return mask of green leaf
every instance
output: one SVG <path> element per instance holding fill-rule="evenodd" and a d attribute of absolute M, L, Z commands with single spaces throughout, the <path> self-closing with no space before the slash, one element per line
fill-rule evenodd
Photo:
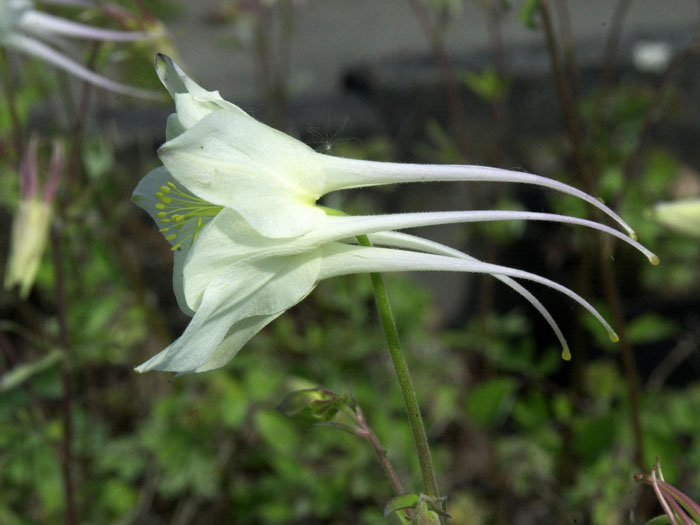
<path fill-rule="evenodd" d="M 254 421 L 256 430 L 266 443 L 275 451 L 282 454 L 294 454 L 301 444 L 299 438 L 297 431 L 290 421 L 281 414 L 272 410 L 261 410 L 255 414 Z"/>
<path fill-rule="evenodd" d="M 617 415 L 611 414 L 595 418 L 590 418 L 575 420 L 572 426 L 574 435 L 573 446 L 575 452 L 582 457 L 582 460 L 587 463 L 591 463 L 612 446 L 616 438 L 619 418 Z"/>
<path fill-rule="evenodd" d="M 552 409 L 555 415 L 556 420 L 560 422 L 566 422 L 570 421 L 573 415 L 573 408 L 570 399 L 564 395 L 560 394 L 555 394 L 552 400 Z"/>
<path fill-rule="evenodd" d="M 503 78 L 493 69 L 488 69 L 479 74 L 471 72 L 466 72 L 462 77 L 463 82 L 479 97 L 488 102 L 493 102 L 503 100 L 507 94 L 510 84 L 507 79 Z"/>
<path fill-rule="evenodd" d="M 531 389 L 526 396 L 520 397 L 514 407 L 513 412 L 514 419 L 525 429 L 535 429 L 547 423 L 551 418 L 546 398 L 539 390 Z"/>
<path fill-rule="evenodd" d="M 480 384 L 469 393 L 466 405 L 467 412 L 476 422 L 486 425 L 491 424 L 498 420 L 504 413 L 510 405 L 518 385 L 515 379 L 508 377 L 504 377 L 488 380 Z"/>
<path fill-rule="evenodd" d="M 50 368 L 63 359 L 63 353 L 58 350 L 54 350 L 38 360 L 33 362 L 20 364 L 5 374 L 0 379 L 0 391 L 7 391 L 20 385 L 35 375 L 40 373 Z"/>
<path fill-rule="evenodd" d="M 627 335 L 630 342 L 635 345 L 656 342 L 672 337 L 677 331 L 677 325 L 671 321 L 659 315 L 649 313 L 641 315 L 630 322 L 627 328 Z"/>
<path fill-rule="evenodd" d="M 394 513 L 398 511 L 411 508 L 415 508 L 418 503 L 419 503 L 420 499 L 419 495 L 411 493 L 406 493 L 395 497 L 390 500 L 385 507 L 384 512 L 384 517 L 385 519 Z"/>
<path fill-rule="evenodd" d="M 656 517 L 646 522 L 645 521 L 645 525 L 668 525 L 672 524 L 668 516 L 664 514 Z"/>
<path fill-rule="evenodd" d="M 619 373 L 619 368 L 616 363 L 611 360 L 601 359 L 587 363 L 584 372 L 584 385 L 589 395 L 594 399 L 604 402 L 610 402 L 619 396 L 623 383 Z"/>
<path fill-rule="evenodd" d="M 525 0 L 521 6 L 519 13 L 519 17 L 521 21 L 528 29 L 535 30 L 537 27 L 536 23 L 535 18 L 536 13 L 539 8 L 539 0 Z"/>
<path fill-rule="evenodd" d="M 600 195 L 601 194 L 607 199 L 619 193 L 623 189 L 625 181 L 624 178 L 624 174 L 621 168 L 616 166 L 612 166 L 605 169 L 601 175 L 598 186 Z"/>

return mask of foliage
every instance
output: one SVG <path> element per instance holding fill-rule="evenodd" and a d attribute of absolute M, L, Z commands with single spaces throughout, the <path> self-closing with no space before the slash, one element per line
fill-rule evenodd
<path fill-rule="evenodd" d="M 420 477 L 398 390 L 376 317 L 371 285 L 366 275 L 323 281 L 314 294 L 257 336 L 228 367 L 205 374 L 169 380 L 156 372 L 138 377 L 131 368 L 169 343 L 187 325 L 170 292 L 172 252 L 128 199 L 138 177 L 157 164 L 150 144 L 134 143 L 94 119 L 95 133 L 76 134 L 78 115 L 68 126 L 57 121 L 44 132 L 65 138 L 74 171 L 61 189 L 54 223 L 64 264 L 69 353 L 62 343 L 55 244 L 44 257 L 33 292 L 25 302 L 11 292 L 0 297 L 0 515 L 2 524 L 60 523 L 66 510 L 62 466 L 66 370 L 72 386 L 72 464 L 79 515 L 82 523 L 210 523 L 283 524 L 399 523 L 405 507 L 429 514 L 439 510 L 419 497 Z M 628 383 L 618 350 L 589 318 L 542 294 L 573 343 L 574 361 L 564 363 L 544 322 L 511 295 L 476 278 L 462 291 L 465 306 L 448 318 L 434 290 L 408 276 L 388 276 L 388 288 L 427 423 L 437 470 L 453 524 L 514 523 L 517 517 L 555 523 L 623 524 L 640 506 L 632 475 L 639 470 L 635 464 Z M 641 149 L 635 146 L 654 106 L 670 115 L 679 94 L 657 99 L 648 83 L 624 79 L 601 91 L 584 91 L 576 108 L 585 129 L 583 149 L 598 173 L 592 189 L 638 229 L 639 237 L 659 254 L 663 264 L 655 269 L 621 251 L 613 250 L 624 311 L 625 333 L 640 367 L 640 411 L 646 466 L 661 456 L 668 481 L 690 496 L 700 494 L 700 390 L 697 361 L 700 243 L 669 231 L 647 217 L 653 203 L 676 198 L 687 160 L 672 144 L 652 140 Z M 490 262 L 507 264 L 515 256 L 568 284 L 587 279 L 591 300 L 605 312 L 602 278 L 595 267 L 602 245 L 589 233 L 570 234 L 547 227 L 506 224 L 459 230 L 475 256 L 485 252 Z M 357 401 L 410 494 L 397 500 L 366 441 L 327 425 L 300 425 L 274 408 L 292 392 L 317 392 L 319 387 Z M 397 137 L 375 132 L 349 143 L 339 139 L 335 153 L 390 161 L 408 149 L 420 161 L 459 162 L 462 154 L 443 121 L 431 119 L 407 147 Z M 42 102 L 55 109 L 69 106 L 53 72 L 29 63 L 13 98 L 21 127 L 28 130 L 31 114 Z M 0 113 L 0 213 L 7 224 L 18 203 L 14 123 L 5 110 Z M 512 101 L 518 92 L 518 81 L 489 69 L 463 77 L 482 105 Z M 570 166 L 558 132 L 555 137 L 530 134 L 512 141 L 510 155 L 544 149 L 558 151 L 553 166 L 565 178 Z M 394 207 L 401 195 L 385 190 L 346 199 L 344 210 L 379 212 L 382 200 Z M 579 201 L 549 194 L 541 208 L 585 217 Z M 297 404 L 292 411 L 297 419 L 326 422 L 338 407 L 308 412 Z M 490 199 L 484 206 L 513 208 L 526 194 L 515 193 Z M 521 2 L 521 17 L 535 29 L 540 1 Z M 147 63 L 129 73 L 139 82 L 149 76 Z M 467 7 L 458 2 L 432 2 L 442 10 Z M 129 62 L 138 63 L 147 50 L 130 49 Z M 171 3 L 158 0 L 156 12 L 166 15 Z M 2 231 L 0 246 L 7 247 L 7 231 Z"/>

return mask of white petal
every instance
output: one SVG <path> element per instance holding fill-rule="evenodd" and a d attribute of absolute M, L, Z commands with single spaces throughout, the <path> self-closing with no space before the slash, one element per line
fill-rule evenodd
<path fill-rule="evenodd" d="M 541 186 L 578 197 L 599 209 L 612 218 L 626 230 L 631 237 L 636 238 L 634 231 L 619 215 L 596 199 L 582 191 L 561 182 L 537 175 L 490 167 L 466 165 L 424 165 L 366 161 L 317 154 L 326 174 L 326 185 L 323 193 L 337 190 L 379 185 L 410 182 L 447 181 L 484 181 L 521 183 Z"/>
<path fill-rule="evenodd" d="M 257 230 L 266 236 L 279 238 L 298 236 L 310 230 L 326 214 L 313 204 L 321 196 L 320 189 L 323 185 L 323 175 L 316 161 L 317 154 L 302 143 L 257 121 L 242 113 L 233 111 L 217 111 L 200 120 L 195 126 L 163 145 L 159 151 L 160 158 L 176 179 L 192 193 L 212 203 L 232 208 L 241 214 Z"/>
<path fill-rule="evenodd" d="M 194 371 L 198 367 L 207 362 L 223 339 L 231 326 L 238 320 L 235 309 L 240 303 L 234 302 L 236 291 L 225 283 L 217 283 L 221 285 L 211 289 L 204 299 L 200 308 L 196 313 L 184 333 L 168 347 L 135 369 L 138 373 L 152 370 L 172 371 L 185 373 Z M 233 306 L 226 309 L 227 302 L 233 302 Z M 254 291 L 249 289 L 245 297 Z"/>
<path fill-rule="evenodd" d="M 180 249 L 174 251 L 173 262 L 173 276 L 172 280 L 173 284 L 173 289 L 178 306 L 182 312 L 191 317 L 194 316 L 195 312 L 187 303 L 184 290 L 184 263 L 190 251 L 190 243 L 183 243 Z"/>
<path fill-rule="evenodd" d="M 338 243 L 329 243 L 322 248 L 323 256 L 319 280 L 336 276 L 359 273 L 406 271 L 447 271 L 496 274 L 533 281 L 554 289 L 576 301 L 593 315 L 605 327 L 612 341 L 617 341 L 618 337 L 610 326 L 593 306 L 573 291 L 553 281 L 529 272 L 493 264 L 463 260 L 458 258 L 401 250 L 383 248 L 355 246 Z"/>
<path fill-rule="evenodd" d="M 30 10 L 23 15 L 18 25 L 21 28 L 32 33 L 37 36 L 41 36 L 44 33 L 52 33 L 72 37 L 98 40 L 121 41 L 133 41 L 151 38 L 150 34 L 146 32 L 134 32 L 109 30 L 78 23 L 48 14 L 33 10 Z"/>
<path fill-rule="evenodd" d="M 245 319 L 233 325 L 226 336 L 206 363 L 197 368 L 194 372 L 202 372 L 222 367 L 233 359 L 245 344 L 268 324 L 285 312 L 283 311 L 275 314 L 263 316 L 256 316 Z"/>
<path fill-rule="evenodd" d="M 234 341 L 251 337 L 251 330 L 265 326 L 258 323 L 244 323 L 245 319 L 258 316 L 271 316 L 281 313 L 306 297 L 314 288 L 320 266 L 320 253 L 316 252 L 283 258 L 269 259 L 252 264 L 241 263 L 231 266 L 210 283 L 205 292 L 199 308 L 182 336 L 161 352 L 138 367 L 137 371 L 159 370 L 186 373 L 194 372 L 208 364 L 212 360 L 221 366 L 224 355 L 234 356 Z M 236 336 L 230 330 L 237 325 L 243 332 Z M 225 347 L 218 351 L 227 336 L 231 338 Z"/>
<path fill-rule="evenodd" d="M 461 258 L 472 261 L 479 260 L 465 253 L 441 244 L 418 237 L 398 232 L 381 232 L 369 235 L 371 243 L 378 245 L 420 251 L 435 254 Z M 542 316 L 553 330 L 562 347 L 562 357 L 567 360 L 571 357 L 570 349 L 559 326 L 544 305 L 530 292 L 516 281 L 509 277 L 497 274 L 490 274 L 496 279 L 500 281 L 525 298 Z"/>
<path fill-rule="evenodd" d="M 236 212 L 225 207 L 207 226 L 199 235 L 196 242 L 196 249 L 192 250 L 184 265 L 184 292 L 187 304 L 194 310 L 198 309 L 205 291 L 211 282 L 224 273 L 229 272 L 231 267 L 243 261 L 252 259 L 256 256 L 271 256 L 281 241 L 264 237 L 255 230 Z M 258 277 L 266 282 L 274 276 L 274 271 L 264 274 L 262 265 Z"/>
<path fill-rule="evenodd" d="M 158 93 L 152 91 L 135 88 L 113 81 L 90 70 L 66 57 L 40 41 L 17 34 L 9 34 L 2 42 L 17 50 L 37 57 L 86 81 L 104 89 L 117 93 L 152 100 L 161 100 L 162 96 Z"/>
<path fill-rule="evenodd" d="M 154 369 L 167 371 L 192 372 L 209 360 L 228 332 L 231 326 L 245 317 L 240 312 L 247 298 L 259 290 L 262 284 L 256 279 L 257 269 L 247 265 L 239 265 L 236 269 L 242 278 L 237 280 L 220 279 L 213 281 L 212 286 L 206 292 L 200 306 L 183 334 L 164 350 L 137 368 L 138 373 Z"/>
<path fill-rule="evenodd" d="M 159 54 L 156 57 L 156 71 L 162 83 L 168 90 L 176 104 L 177 118 L 182 128 L 187 129 L 193 126 L 201 119 L 215 111 L 225 109 L 240 113 L 247 116 L 245 112 L 233 104 L 223 99 L 217 91 L 207 91 L 200 86 L 184 73 L 182 69 L 167 55 Z"/>
<path fill-rule="evenodd" d="M 304 237 L 305 242 L 317 244 L 363 234 L 376 232 L 443 224 L 483 222 L 513 220 L 524 220 L 541 221 L 580 225 L 606 233 L 619 239 L 634 247 L 645 255 L 652 264 L 658 264 L 658 257 L 636 241 L 616 230 L 605 225 L 585 219 L 555 214 L 532 212 L 489 210 L 473 211 L 435 212 L 407 213 L 387 215 L 361 216 L 327 216 L 314 230 Z"/>

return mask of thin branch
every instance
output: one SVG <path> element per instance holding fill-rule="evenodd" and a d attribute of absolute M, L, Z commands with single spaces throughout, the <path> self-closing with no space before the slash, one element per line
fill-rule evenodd
<path fill-rule="evenodd" d="M 697 350 L 700 346 L 700 323 L 696 322 L 694 328 L 683 336 L 676 345 L 657 366 L 650 375 L 646 385 L 650 389 L 660 389 L 674 370 Z"/>
<path fill-rule="evenodd" d="M 11 71 L 9 66 L 9 62 L 5 50 L 0 47 L 0 62 L 2 65 L 2 69 L 0 72 L 0 77 L 2 77 L 2 85 L 8 109 L 12 129 L 12 133 L 15 150 L 15 154 L 14 158 L 19 159 L 24 149 L 23 142 L 23 130 L 17 113 L 15 96 L 15 88 Z"/>
<path fill-rule="evenodd" d="M 432 21 L 426 7 L 418 0 L 409 0 L 412 8 L 425 35 L 429 41 L 439 69 L 445 88 L 452 129 L 461 155 L 466 158 L 469 144 L 464 117 L 464 113 L 459 95 L 458 86 L 450 58 L 445 48 L 443 40 Z"/>
<path fill-rule="evenodd" d="M 643 469 L 644 446 L 640 414 L 640 387 L 635 359 L 627 336 L 622 302 L 614 268 L 611 263 L 611 243 L 604 241 L 600 254 L 600 266 L 603 277 L 605 297 L 612 310 L 613 321 L 618 330 L 623 364 L 630 404 L 630 416 L 635 445 L 634 456 L 639 469 Z M 595 180 L 588 171 L 584 154 L 582 137 L 579 128 L 576 106 L 560 66 L 558 50 L 553 27 L 546 0 L 541 0 L 539 6 L 545 30 L 545 35 L 560 102 L 565 115 L 568 136 L 574 153 L 575 167 L 578 176 L 590 194 L 594 192 Z"/>
<path fill-rule="evenodd" d="M 672 59 L 654 93 L 651 102 L 640 131 L 638 135 L 635 149 L 629 156 L 624 168 L 624 180 L 627 181 L 636 174 L 642 155 L 646 149 L 647 142 L 649 137 L 652 125 L 659 117 L 664 96 L 666 95 L 666 90 L 672 78 L 686 61 L 700 52 L 700 20 L 699 20 L 692 40 L 685 48 Z"/>
<path fill-rule="evenodd" d="M 573 38 L 573 32 L 568 7 L 567 0 L 556 0 L 554 5 L 556 10 L 561 31 L 561 39 L 562 43 L 565 67 L 572 96 L 575 102 L 578 97 L 578 73 L 575 44 Z"/>
<path fill-rule="evenodd" d="M 67 307 L 65 283 L 65 275 L 61 245 L 61 241 L 56 225 L 51 230 L 52 253 L 53 251 L 56 291 L 56 298 L 59 326 L 59 342 L 65 354 L 62 377 L 64 390 L 63 403 L 64 434 L 63 439 L 63 472 L 66 510 L 66 524 L 71 525 L 78 525 L 78 517 L 74 491 L 72 467 L 73 462 L 72 451 L 72 355 L 69 337 L 67 318 Z"/>
<path fill-rule="evenodd" d="M 370 443 L 374 450 L 381 464 L 395 491 L 396 495 L 400 495 L 404 493 L 403 487 L 399 478 L 390 462 L 386 451 L 382 446 L 377 437 L 368 424 L 362 410 L 358 405 L 355 409 L 356 421 L 363 431 L 359 435 Z"/>
<path fill-rule="evenodd" d="M 611 20 L 611 25 L 606 42 L 603 63 L 603 75 L 602 84 L 603 88 L 608 87 L 612 81 L 616 65 L 617 53 L 623 25 L 629 9 L 632 4 L 632 0 L 618 0 L 616 8 Z"/>
<path fill-rule="evenodd" d="M 631 345 L 627 336 L 627 330 L 620 293 L 614 269 L 611 263 L 611 243 L 604 240 L 600 255 L 600 265 L 602 273 L 606 300 L 610 306 L 614 324 L 617 330 L 618 335 L 630 405 L 630 422 L 632 427 L 635 446 L 634 455 L 635 463 L 640 469 L 644 469 L 644 442 L 641 421 L 641 394 L 638 370 Z"/>
<path fill-rule="evenodd" d="M 546 42 L 558 95 L 564 116 L 567 130 L 573 151 L 575 170 L 579 179 L 584 185 L 588 193 L 593 193 L 594 184 L 591 175 L 587 172 L 576 108 L 572 94 L 567 84 L 565 76 L 561 68 L 559 55 L 552 22 L 546 0 L 539 1 L 540 11 L 545 31 Z"/>

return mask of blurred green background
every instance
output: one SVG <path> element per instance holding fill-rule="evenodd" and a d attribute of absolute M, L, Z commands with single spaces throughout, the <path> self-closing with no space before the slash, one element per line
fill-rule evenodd
<path fill-rule="evenodd" d="M 536 272 L 574 289 L 600 309 L 623 337 L 616 345 L 587 313 L 553 292 L 530 287 L 560 322 L 575 357 L 562 362 L 555 336 L 525 301 L 488 277 L 391 275 L 386 280 L 424 414 L 440 483 L 454 524 L 638 523 L 660 512 L 651 493 L 634 484 L 633 473 L 648 472 L 659 455 L 666 479 L 697 499 L 700 495 L 700 240 L 672 232 L 654 221 L 655 202 L 700 196 L 698 13 L 696 2 L 629 1 L 601 2 L 464 0 L 306 1 L 223 0 L 200 2 L 121 1 L 137 20 L 162 21 L 171 37 L 153 44 L 85 45 L 72 50 L 78 60 L 133 85 L 160 90 L 151 65 L 154 51 L 173 53 L 195 80 L 324 153 L 375 160 L 484 164 L 529 171 L 568 182 L 604 199 L 636 229 L 642 242 L 660 256 L 661 265 L 653 268 L 639 254 L 595 233 L 560 225 L 498 223 L 427 229 L 419 232 L 491 262 Z M 3 290 L 0 303 L 0 525 L 59 523 L 65 519 L 64 466 L 67 409 L 72 423 L 70 466 L 79 523 L 379 524 L 392 491 L 367 443 L 330 427 L 301 429 L 274 408 L 291 391 L 320 385 L 339 393 L 353 392 L 408 490 L 420 491 L 421 482 L 401 399 L 375 310 L 369 277 L 356 275 L 323 282 L 312 295 L 256 336 L 228 367 L 176 379 L 158 371 L 139 376 L 132 369 L 170 343 L 188 324 L 171 294 L 172 252 L 148 217 L 128 201 L 139 178 L 160 164 L 154 151 L 164 140 L 165 120 L 174 105 L 141 102 L 89 88 L 39 62 L 3 50 L 0 125 L 0 273 L 5 273 L 11 220 L 18 203 L 19 146 L 35 131 L 43 137 L 40 166 L 48 159 L 48 139 L 59 136 L 66 144 L 69 163 L 54 209 L 53 238 L 28 299 Z M 359 190 L 328 196 L 323 203 L 353 213 L 492 208 L 546 211 L 597 218 L 582 202 L 542 190 L 505 185 L 460 183 Z M 54 8 L 52 12 L 107 26 L 120 24 L 103 13 Z M 66 320 L 68 345 L 61 339 L 61 312 Z M 57 278 L 57 257 L 63 267 L 65 291 Z"/>

